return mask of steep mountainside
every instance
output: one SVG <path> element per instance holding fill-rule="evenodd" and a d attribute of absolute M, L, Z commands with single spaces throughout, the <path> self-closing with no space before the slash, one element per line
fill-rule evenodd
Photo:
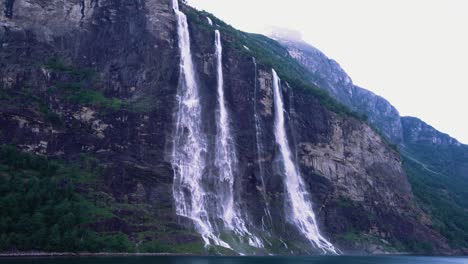
<path fill-rule="evenodd" d="M 468 146 L 460 143 L 446 134 L 440 132 L 417 118 L 403 117 L 404 136 L 405 146 L 400 147 L 404 155 L 404 164 L 414 191 L 425 211 L 429 213 L 434 220 L 436 229 L 449 239 L 451 245 L 456 248 L 463 248 L 465 253 L 468 252 L 468 191 L 466 187 L 468 183 Z"/>
<path fill-rule="evenodd" d="M 271 35 L 287 48 L 291 56 L 297 60 L 309 70 L 312 81 L 319 87 L 326 90 L 331 95 L 339 101 L 354 110 L 366 116 L 369 122 L 381 131 L 392 143 L 397 144 L 402 143 L 403 131 L 400 116 L 397 110 L 385 99 L 365 89 L 359 87 L 353 84 L 351 79 L 344 71 L 337 62 L 327 57 L 323 53 L 312 46 L 300 40 L 291 40 L 280 31 Z"/>
<path fill-rule="evenodd" d="M 278 30 L 272 36 L 286 47 L 291 55 L 309 70 L 312 81 L 342 103 L 350 107 L 361 114 L 367 116 L 370 123 L 376 128 L 392 143 L 398 146 L 404 158 L 404 166 L 419 202 L 423 208 L 436 223 L 436 227 L 450 242 L 455 248 L 467 248 L 468 240 L 466 235 L 468 218 L 467 212 L 468 208 L 465 202 L 468 198 L 465 188 L 468 175 L 468 146 L 462 144 L 448 135 L 438 131 L 417 118 L 409 117 L 401 117 L 396 109 L 387 101 L 369 91 L 353 85 L 350 78 L 337 63 L 312 46 L 296 38 L 292 38 L 288 31 Z"/>
<path fill-rule="evenodd" d="M 177 3 L 166 0 L 153 1 L 95 0 L 8 0 L 1 2 L 0 26 L 0 190 L 0 250 L 173 252 L 196 253 L 297 254 L 330 253 L 317 247 L 292 217 L 294 198 L 301 200 L 309 216 L 315 213 L 316 219 L 307 218 L 339 252 L 383 252 L 454 253 L 426 215 L 417 205 L 398 154 L 371 128 L 355 114 L 310 83 L 307 70 L 294 60 L 280 44 L 263 36 L 238 31 L 209 14 L 197 11 L 181 3 L 182 14 L 174 10 Z M 200 172 L 184 182 L 178 180 L 184 164 L 174 162 L 178 146 L 186 146 L 197 132 L 203 136 L 189 146 L 204 146 L 178 153 L 183 161 L 199 157 Z M 196 199 L 193 184 L 203 193 L 203 210 L 194 215 L 183 214 L 175 194 L 190 198 L 183 206 Z M 228 201 L 218 199 L 230 191 L 233 197 L 238 229 L 230 229 L 225 215 L 217 214 Z M 235 154 L 230 168 L 218 162 L 219 144 L 226 142 Z M 288 190 L 291 166 L 297 170 L 302 183 L 293 195 Z M 220 119 L 220 78 L 228 120 Z M 280 139 L 277 130 L 279 114 L 284 113 L 284 134 Z M 187 15 L 189 36 L 183 34 L 183 12 Z M 284 145 L 291 149 L 290 164 L 285 165 Z M 183 94 L 196 86 L 196 96 L 184 100 Z M 227 169 L 235 171 L 232 186 L 225 173 Z M 202 232 L 200 222 L 210 224 L 210 232 Z M 225 131 L 231 131 L 229 140 L 218 140 Z M 279 100 L 284 101 L 284 109 L 277 109 Z M 193 120 L 195 105 L 200 114 Z M 185 67 L 189 57 L 194 67 Z M 274 68 L 282 81 L 275 80 Z"/>

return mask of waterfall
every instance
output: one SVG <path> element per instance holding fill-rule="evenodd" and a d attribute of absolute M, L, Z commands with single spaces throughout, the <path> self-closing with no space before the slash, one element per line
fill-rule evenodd
<path fill-rule="evenodd" d="M 235 169 L 238 163 L 236 153 L 234 142 L 231 132 L 229 120 L 229 114 L 227 110 L 224 92 L 224 79 L 222 65 L 222 46 L 220 33 L 217 29 L 215 32 L 215 40 L 217 71 L 217 81 L 218 111 L 216 116 L 217 132 L 216 138 L 215 165 L 218 169 L 219 173 L 219 185 L 217 189 L 221 202 L 221 217 L 223 220 L 226 228 L 233 231 L 238 235 L 242 237 L 247 237 L 251 246 L 258 247 L 263 247 L 261 240 L 254 235 L 247 229 L 246 224 L 239 212 L 237 206 L 234 201 L 234 181 Z"/>
<path fill-rule="evenodd" d="M 202 184 L 202 179 L 206 165 L 205 156 L 208 144 L 206 136 L 203 132 L 201 125 L 201 108 L 198 85 L 195 79 L 195 72 L 191 52 L 189 31 L 187 21 L 185 14 L 179 11 L 178 0 L 173 0 L 173 8 L 177 18 L 178 43 L 180 54 L 180 70 L 178 90 L 178 108 L 174 138 L 172 156 L 172 163 L 175 173 L 173 187 L 173 193 L 177 215 L 183 216 L 191 219 L 207 246 L 212 242 L 217 245 L 229 248 L 231 247 L 215 235 L 213 228 L 209 220 L 209 215 L 206 206 L 207 193 L 205 191 Z"/>
<path fill-rule="evenodd" d="M 337 254 L 337 251 L 332 244 L 321 235 L 317 224 L 316 217 L 313 211 L 311 202 L 308 198 L 308 193 L 302 178 L 297 169 L 294 162 L 287 137 L 285 126 L 284 108 L 282 96 L 280 89 L 281 84 L 278 76 L 276 72 L 272 69 L 273 79 L 275 118 L 275 138 L 279 148 L 279 153 L 282 164 L 282 171 L 289 204 L 291 208 L 291 214 L 290 216 L 299 230 L 312 244 L 326 253 L 330 253 Z"/>
<path fill-rule="evenodd" d="M 220 32 L 216 29 L 215 34 L 217 89 L 216 136 L 214 147 L 214 165 L 217 173 L 215 177 L 210 177 L 210 165 L 207 160 L 208 145 L 208 138 L 202 127 L 202 106 L 192 58 L 187 18 L 184 13 L 179 10 L 178 0 L 173 0 L 173 8 L 177 18 L 178 43 L 180 55 L 180 70 L 177 96 L 178 102 L 178 108 L 173 138 L 172 163 L 175 172 L 173 187 L 173 192 L 176 214 L 192 220 L 196 230 L 201 236 L 206 246 L 215 245 L 232 249 L 229 244 L 220 239 L 218 229 L 211 220 L 221 220 L 225 230 L 231 231 L 242 239 L 247 239 L 250 246 L 264 248 L 262 240 L 250 231 L 248 218 L 235 201 L 234 187 L 238 164 L 235 143 L 232 134 L 229 113 L 225 99 L 222 60 L 223 53 Z M 288 200 L 291 206 L 291 218 L 300 231 L 312 244 L 326 252 L 336 253 L 336 249 L 320 234 L 304 183 L 295 166 L 287 138 L 284 119 L 284 108 L 280 90 L 280 80 L 273 69 L 273 80 L 275 112 L 275 138 L 280 150 L 279 154 L 283 165 L 282 171 L 287 191 Z M 261 119 L 257 108 L 258 96 L 257 77 L 255 76 L 255 118 L 257 157 L 259 161 L 259 171 L 265 193 L 264 173 L 265 169 L 262 160 L 264 153 Z M 207 182 L 212 183 L 213 190 L 208 193 L 204 186 Z M 267 201 L 264 214 L 271 219 Z M 211 208 L 210 204 L 216 204 L 215 208 Z M 254 59 L 256 76 L 257 72 L 256 64 Z M 267 200 L 264 192 L 264 199 Z"/>
<path fill-rule="evenodd" d="M 269 202 L 266 196 L 266 186 L 264 180 L 265 175 L 264 156 L 265 155 L 263 141 L 262 142 L 263 137 L 262 133 L 263 129 L 261 123 L 261 118 L 258 112 L 258 103 L 260 98 L 258 89 L 257 80 L 257 65 L 256 60 L 253 56 L 252 59 L 254 66 L 255 75 L 254 82 L 254 112 L 256 135 L 256 143 L 257 159 L 259 174 L 261 180 L 262 186 L 262 194 L 264 199 L 265 205 L 264 211 L 266 216 L 272 225 L 272 220 L 271 215 L 269 209 Z M 262 227 L 265 232 L 266 226 L 264 220 L 262 216 Z"/>

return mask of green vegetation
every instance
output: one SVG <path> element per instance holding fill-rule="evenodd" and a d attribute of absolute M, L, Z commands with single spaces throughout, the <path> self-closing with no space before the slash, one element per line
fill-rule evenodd
<path fill-rule="evenodd" d="M 61 77 L 54 86 L 48 92 L 54 93 L 59 91 L 59 94 L 66 100 L 73 103 L 85 105 L 90 105 L 114 111 L 120 110 L 125 105 L 123 101 L 116 98 L 108 98 L 100 91 L 91 88 L 93 83 L 98 76 L 97 72 L 89 68 L 83 68 L 77 69 L 66 63 L 62 59 L 57 57 L 52 57 L 43 65 L 48 69 Z"/>
<path fill-rule="evenodd" d="M 342 235 L 342 238 L 346 241 L 350 242 L 354 242 L 358 241 L 362 239 L 361 235 L 357 232 L 353 230 Z"/>
<path fill-rule="evenodd" d="M 71 102 L 83 105 L 91 105 L 96 106 L 115 111 L 119 110 L 123 107 L 124 103 L 120 99 L 112 98 L 108 98 L 104 96 L 101 92 L 94 90 L 86 90 L 80 87 L 67 86 L 71 84 L 66 84 L 58 86 L 63 89 L 65 95 L 65 99 Z"/>
<path fill-rule="evenodd" d="M 404 245 L 403 250 L 408 251 L 406 252 L 420 253 L 429 254 L 427 253 L 432 253 L 434 250 L 433 246 L 428 242 L 427 242 L 416 240 L 413 239 L 413 240 L 404 241 Z"/>
<path fill-rule="evenodd" d="M 97 74 L 93 69 L 89 68 L 87 68 L 77 69 L 70 65 L 66 63 L 65 63 L 63 59 L 59 57 L 52 57 L 46 62 L 44 66 L 48 69 L 55 72 L 62 73 L 66 73 L 70 75 L 75 79 L 79 80 L 80 81 L 92 80 L 96 78 Z"/>
<path fill-rule="evenodd" d="M 468 186 L 468 180 L 465 175 L 464 177 L 458 177 L 452 174 L 439 173 L 432 170 L 432 167 L 427 167 L 414 159 L 409 157 L 405 153 L 403 163 L 414 193 L 417 198 L 419 204 L 425 212 L 429 214 L 433 222 L 434 228 L 447 238 L 453 247 L 464 248 L 468 247 L 468 189 L 465 187 Z M 425 157 L 423 161 L 435 159 L 440 161 L 440 157 L 436 158 L 440 153 L 434 153 L 434 150 L 423 152 L 419 152 Z"/>
<path fill-rule="evenodd" d="M 52 111 L 48 108 L 46 104 L 45 105 L 42 101 L 38 101 L 40 111 L 44 114 L 44 120 L 51 124 L 55 127 L 63 127 L 63 122 L 60 116 L 56 113 Z"/>
<path fill-rule="evenodd" d="M 206 17 L 210 17 L 213 22 L 224 35 L 228 41 L 224 43 L 225 46 L 236 50 L 245 56 L 255 57 L 258 62 L 268 67 L 274 68 L 283 81 L 287 82 L 290 86 L 296 89 L 301 89 L 320 100 L 321 104 L 337 114 L 345 116 L 351 116 L 364 121 L 365 117 L 351 110 L 331 97 L 326 91 L 313 85 L 311 80 L 312 76 L 309 71 L 289 55 L 288 51 L 279 43 L 263 35 L 246 33 L 238 30 L 220 20 L 208 12 L 202 11 L 198 11 L 190 7 L 187 7 L 186 13 L 190 22 L 196 24 L 199 29 L 210 31 L 214 30 L 206 22 Z"/>
<path fill-rule="evenodd" d="M 0 251 L 13 250 L 78 251 L 108 251 L 112 252 L 133 251 L 133 246 L 129 241 L 126 235 L 119 233 L 102 235 L 92 231 L 87 224 L 101 218 L 107 213 L 107 208 L 100 208 L 89 202 L 77 189 L 81 182 L 90 182 L 95 174 L 83 170 L 78 167 L 68 165 L 62 162 L 51 160 L 45 157 L 18 152 L 13 146 L 1 146 L 0 151 L 0 220 Z"/>
<path fill-rule="evenodd" d="M 336 201 L 338 206 L 344 208 L 356 208 L 356 204 L 350 199 L 346 197 L 340 196 Z"/>
<path fill-rule="evenodd" d="M 379 136 L 386 145 L 390 147 L 393 151 L 399 155 L 401 155 L 399 147 L 397 144 L 391 143 L 391 141 L 378 129 L 373 125 L 369 123 L 368 124 L 376 134 L 380 135 Z M 367 117 L 365 117 L 366 119 L 367 121 Z"/>
<path fill-rule="evenodd" d="M 439 145 L 424 143 L 419 144 L 407 144 L 407 147 L 403 150 L 410 156 L 422 161 L 430 167 L 430 169 L 438 171 L 440 173 L 453 176 L 453 178 L 466 179 L 468 170 L 468 148 L 465 144 L 460 146 L 454 145 Z M 460 187 L 458 191 L 463 192 L 462 199 L 468 195 L 468 189 Z M 464 206 L 468 208 L 468 199 L 463 199 L 463 201 L 458 201 L 464 203 Z"/>
<path fill-rule="evenodd" d="M 139 252 L 145 253 L 158 252 L 170 252 L 172 251 L 172 247 L 164 243 L 162 243 L 159 241 L 149 241 L 142 243 L 139 247 Z"/>
<path fill-rule="evenodd" d="M 5 90 L 0 90 L 0 102 L 1 108 L 5 110 L 9 109 L 13 109 L 21 107 L 21 109 L 30 108 L 43 114 L 44 121 L 49 123 L 55 127 L 63 127 L 63 122 L 60 116 L 49 108 L 44 97 L 36 96 L 31 89 L 27 87 L 23 87 L 22 89 L 16 90 L 11 89 L 7 91 Z"/>
<path fill-rule="evenodd" d="M 63 127 L 64 123 L 61 116 L 55 112 L 50 108 L 49 99 L 50 95 L 54 95 L 69 102 L 82 105 L 88 105 L 102 108 L 111 111 L 116 111 L 123 108 L 127 105 L 120 99 L 107 97 L 100 91 L 91 88 L 97 77 L 97 73 L 92 69 L 86 68 L 78 69 L 71 66 L 58 57 L 52 57 L 43 66 L 55 75 L 54 79 L 56 80 L 54 86 L 48 89 L 48 93 L 43 93 L 30 87 L 26 86 L 19 89 L 0 90 L 0 105 L 3 110 L 17 109 L 20 105 L 22 109 L 27 108 L 36 112 L 42 113 L 44 121 L 55 127 Z"/>
<path fill-rule="evenodd" d="M 407 251 L 409 247 L 397 242 L 393 243 L 387 241 L 380 238 L 375 235 L 366 233 L 359 232 L 355 230 L 351 230 L 339 236 L 338 238 L 346 243 L 350 244 L 367 245 L 378 245 L 382 247 L 382 249 L 388 252 L 403 252 Z M 426 253 L 431 251 L 421 251 L 409 251 L 412 252 L 422 252 Z"/>
<path fill-rule="evenodd" d="M 198 235 L 182 229 L 174 228 L 174 223 L 160 217 L 155 217 L 155 210 L 162 214 L 169 214 L 164 210 L 172 210 L 164 207 L 156 208 L 144 203 L 128 202 L 127 198 L 120 201 L 103 191 L 98 177 L 102 171 L 98 160 L 89 154 L 81 154 L 73 164 L 40 156 L 18 151 L 15 147 L 2 145 L 0 149 L 0 215 L 0 251 L 18 250 L 23 251 L 35 250 L 65 252 L 146 252 L 196 253 L 201 254 L 207 252 L 201 240 L 197 242 Z M 115 220 L 131 225 L 138 223 L 139 228 L 147 227 L 148 231 L 136 232 L 133 236 L 116 231 L 96 232 L 93 228 L 108 220 Z M 177 237 L 191 237 L 195 242 L 181 244 L 168 241 L 168 238 Z"/>
<path fill-rule="evenodd" d="M 206 251 L 204 247 L 203 243 L 188 243 L 172 244 L 168 244 L 160 241 L 154 240 L 155 241 L 150 241 L 142 243 L 137 250 L 142 253 L 187 253 L 202 254 Z"/>

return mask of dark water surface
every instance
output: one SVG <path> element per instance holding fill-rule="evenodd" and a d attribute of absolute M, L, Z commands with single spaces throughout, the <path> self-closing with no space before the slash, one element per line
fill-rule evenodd
<path fill-rule="evenodd" d="M 67 257 L 47 258 L 0 258 L 0 263 L 5 264 L 216 264 L 220 263 L 225 264 L 375 264 L 438 264 L 442 263 L 453 264 L 468 264 L 468 257 L 421 257 L 399 256 L 360 257 L 347 256 L 331 257 L 237 257 L 204 257 L 182 256 L 167 256 L 149 257 L 145 256 L 143 257 L 77 257 L 71 258 Z"/>

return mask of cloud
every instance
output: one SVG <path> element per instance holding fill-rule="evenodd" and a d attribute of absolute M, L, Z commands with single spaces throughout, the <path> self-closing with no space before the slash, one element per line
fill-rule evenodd
<path fill-rule="evenodd" d="M 275 39 L 287 39 L 297 41 L 302 41 L 302 35 L 300 31 L 274 26 L 270 26 L 267 31 L 269 36 Z"/>

